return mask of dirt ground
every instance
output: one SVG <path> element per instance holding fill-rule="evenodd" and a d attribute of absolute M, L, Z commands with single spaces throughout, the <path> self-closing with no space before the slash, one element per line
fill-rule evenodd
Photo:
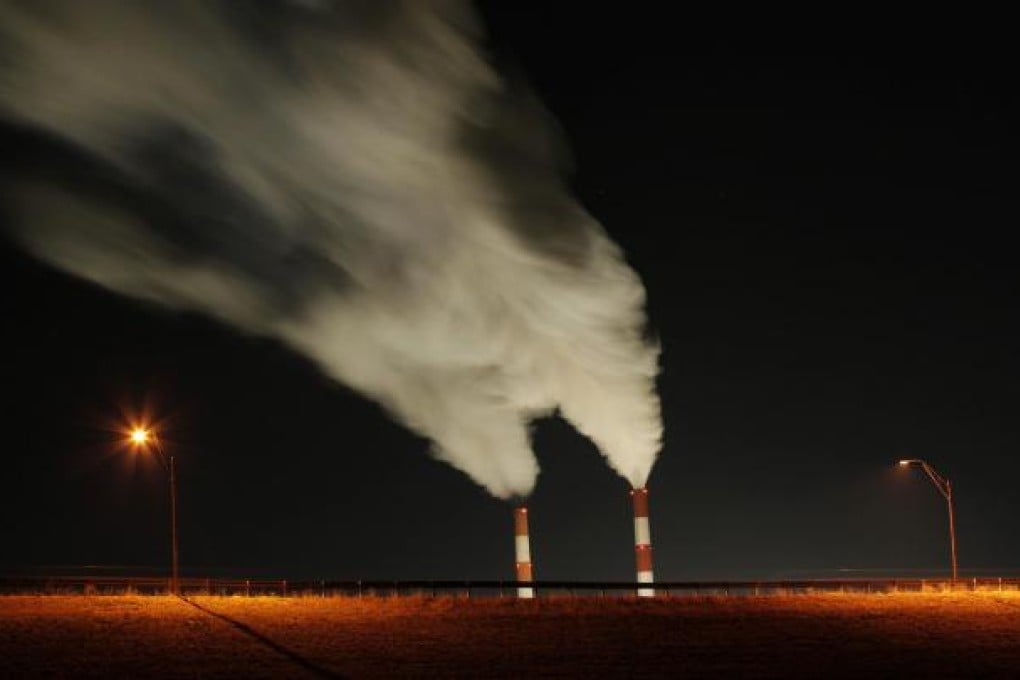
<path fill-rule="evenodd" d="M 754 597 L 691 597 L 645 601 L 617 599 L 544 599 L 532 601 L 435 598 L 192 597 L 187 600 L 152 596 L 0 596 L 0 677 L 526 677 L 1020 677 L 1020 593 L 980 594 L 810 595 Z"/>

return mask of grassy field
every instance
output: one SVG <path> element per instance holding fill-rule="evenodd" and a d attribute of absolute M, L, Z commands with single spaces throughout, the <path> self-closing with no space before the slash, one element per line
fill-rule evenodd
<path fill-rule="evenodd" d="M 1020 594 L 979 594 L 812 595 L 654 600 L 546 599 L 524 602 L 509 599 L 194 597 L 187 600 L 150 596 L 0 596 L 0 675 L 5 677 L 74 676 L 193 677 L 520 677 L 524 676 L 595 677 L 970 677 L 1020 677 Z"/>

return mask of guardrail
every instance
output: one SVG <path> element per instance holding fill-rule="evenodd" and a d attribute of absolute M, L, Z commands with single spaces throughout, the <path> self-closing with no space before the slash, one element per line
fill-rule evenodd
<path fill-rule="evenodd" d="M 182 578 L 179 582 L 181 595 L 255 595 L 339 597 L 405 596 L 514 597 L 518 587 L 533 588 L 537 596 L 600 597 L 634 596 L 638 589 L 654 588 L 656 597 L 663 598 L 690 596 L 758 596 L 825 593 L 875 593 L 975 591 L 1020 591 L 1020 577 L 983 577 L 952 580 L 943 578 L 883 579 L 720 581 L 636 583 L 630 582 L 544 581 L 523 582 L 496 580 L 288 580 L 197 578 Z M 124 594 L 167 594 L 171 579 L 164 577 L 84 576 L 22 577 L 0 577 L 0 594 L 41 593 Z"/>

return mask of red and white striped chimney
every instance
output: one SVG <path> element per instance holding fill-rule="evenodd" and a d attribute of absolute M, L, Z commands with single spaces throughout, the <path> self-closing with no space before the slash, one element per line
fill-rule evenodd
<path fill-rule="evenodd" d="M 515 539 L 515 573 L 517 582 L 529 582 L 533 581 L 530 551 L 530 541 L 528 527 L 528 512 L 526 506 L 520 506 L 514 509 Z M 530 599 L 534 597 L 534 589 L 530 587 L 518 587 L 518 598 Z"/>
<path fill-rule="evenodd" d="M 636 564 L 638 583 L 653 583 L 652 552 L 649 519 L 648 491 L 645 487 L 630 490 L 633 502 Z M 649 597 L 654 596 L 655 592 L 653 588 L 639 588 L 636 594 L 640 597 Z"/>

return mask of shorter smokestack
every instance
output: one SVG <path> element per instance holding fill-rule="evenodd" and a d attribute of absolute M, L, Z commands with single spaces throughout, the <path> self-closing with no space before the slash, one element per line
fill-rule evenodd
<path fill-rule="evenodd" d="M 515 556 L 516 562 L 515 567 L 516 581 L 521 582 L 531 582 L 533 578 L 530 551 L 530 542 L 528 526 L 528 512 L 526 507 L 520 506 L 514 510 L 515 530 Z M 530 599 L 534 597 L 534 589 L 530 587 L 518 587 L 518 598 Z"/>
<path fill-rule="evenodd" d="M 635 549 L 637 576 L 637 583 L 653 583 L 652 551 L 650 534 L 648 492 L 646 487 L 631 490 L 634 515 Z M 654 596 L 655 592 L 653 588 L 639 588 L 636 593 L 640 597 L 649 597 Z"/>

